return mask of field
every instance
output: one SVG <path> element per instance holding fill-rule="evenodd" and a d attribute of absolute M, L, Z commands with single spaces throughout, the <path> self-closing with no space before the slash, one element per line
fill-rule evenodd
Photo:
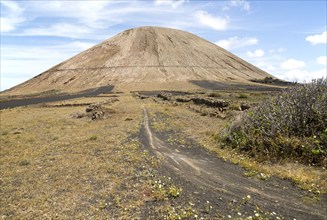
<path fill-rule="evenodd" d="M 322 167 L 307 166 L 290 162 L 276 163 L 260 162 L 236 151 L 221 148 L 218 135 L 241 113 L 241 106 L 253 107 L 260 101 L 277 92 L 247 91 L 208 91 L 204 90 L 193 94 L 166 93 L 162 95 L 141 93 L 129 93 L 109 94 L 1 110 L 1 140 L 0 163 L 1 170 L 0 189 L 0 214 L 3 219 L 80 219 L 234 219 L 274 219 L 278 218 L 293 219 L 324 219 L 327 215 L 325 209 L 327 202 L 326 170 Z M 223 107 L 218 112 L 205 105 L 197 105 L 187 100 L 195 97 L 217 99 L 229 102 L 228 108 Z M 88 113 L 84 111 L 91 103 L 95 104 Z M 186 102 L 177 102 L 175 98 L 179 98 Z"/>

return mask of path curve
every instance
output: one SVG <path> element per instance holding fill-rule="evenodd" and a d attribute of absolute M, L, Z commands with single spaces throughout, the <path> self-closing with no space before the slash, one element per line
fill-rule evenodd
<path fill-rule="evenodd" d="M 224 161 L 224 160 L 216 157 L 215 155 L 200 147 L 196 147 L 197 149 L 190 150 L 182 146 L 177 146 L 173 148 L 168 144 L 152 129 L 147 109 L 143 107 L 144 119 L 144 131 L 147 142 L 145 144 L 159 159 L 163 165 L 184 179 L 204 188 L 212 193 L 216 194 L 217 198 L 221 197 L 227 200 L 241 199 L 246 195 L 251 195 L 255 202 L 265 207 L 272 207 L 284 216 L 288 218 L 305 219 L 326 219 L 327 214 L 323 204 L 305 204 L 302 197 L 306 195 L 306 192 L 299 189 L 291 184 L 287 181 L 265 181 L 249 178 L 243 176 L 245 170 L 237 166 Z"/>

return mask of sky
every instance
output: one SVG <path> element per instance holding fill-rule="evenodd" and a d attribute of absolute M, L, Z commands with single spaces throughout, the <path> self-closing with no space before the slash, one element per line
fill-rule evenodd
<path fill-rule="evenodd" d="M 184 30 L 199 36 L 220 46 L 278 78 L 289 81 L 308 82 L 315 78 L 327 77 L 327 43 L 327 0 L 270 0 L 247 1 L 243 0 L 212 1 L 192 0 L 137 0 L 121 1 L 117 0 L 51 1 L 0 0 L 1 12 L 0 24 L 1 34 L 1 91 L 23 82 L 90 47 L 107 39 L 127 29 L 143 26 L 159 26 Z"/>

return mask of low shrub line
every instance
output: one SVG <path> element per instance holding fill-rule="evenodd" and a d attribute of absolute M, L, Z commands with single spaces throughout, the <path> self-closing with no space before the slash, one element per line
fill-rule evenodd
<path fill-rule="evenodd" d="M 283 92 L 260 104 L 256 107 L 245 113 L 235 121 L 223 135 L 225 146 L 235 148 L 261 160 L 279 161 L 284 160 L 296 161 L 306 164 L 326 166 L 327 164 L 327 80 L 323 78 L 314 80 L 306 84 L 298 84 L 289 88 Z"/>

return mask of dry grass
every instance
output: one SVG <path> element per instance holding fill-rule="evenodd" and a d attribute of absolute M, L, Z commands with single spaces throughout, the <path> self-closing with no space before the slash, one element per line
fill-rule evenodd
<path fill-rule="evenodd" d="M 75 119 L 69 116 L 73 113 L 85 111 L 85 107 L 30 107 L 1 110 L 1 140 L 0 163 L 1 168 L 0 191 L 0 217 L 11 219 L 68 219 L 72 218 L 77 219 L 142 219 L 149 216 L 171 219 L 200 212 L 196 207 L 189 209 L 181 204 L 176 207 L 174 201 L 183 193 L 183 189 L 168 176 L 163 176 L 158 173 L 158 159 L 142 147 L 138 138 L 138 133 L 143 122 L 142 105 L 138 100 L 126 94 L 119 97 L 119 101 L 109 105 L 115 112 L 108 118 L 101 120 L 93 121 L 88 118 Z M 148 214 L 149 206 L 152 211 Z M 184 200 L 187 205 L 189 200 Z M 73 99 L 70 103 L 77 101 Z"/>
<path fill-rule="evenodd" d="M 177 215 L 170 215 L 174 209 L 174 196 L 183 191 L 178 184 L 167 182 L 167 178 L 157 174 L 156 167 L 159 161 L 142 148 L 136 135 L 140 128 L 143 121 L 142 110 L 142 105 L 146 106 L 150 113 L 158 112 L 167 115 L 167 120 L 163 122 L 158 120 L 155 126 L 158 130 L 170 128 L 181 129 L 192 138 L 208 149 L 235 163 L 239 163 L 250 169 L 295 180 L 302 186 L 308 189 L 326 192 L 326 172 L 313 167 L 304 167 L 297 164 L 271 165 L 260 164 L 233 152 L 218 148 L 215 139 L 220 130 L 227 125 L 229 121 L 217 118 L 203 117 L 183 107 L 176 107 L 158 104 L 150 100 L 138 100 L 126 94 L 120 96 L 119 101 L 107 106 L 116 111 L 108 118 L 96 121 L 86 118 L 78 119 L 69 117 L 72 113 L 84 111 L 85 107 L 66 107 L 58 108 L 46 107 L 42 108 L 30 107 L 1 110 L 1 129 L 0 136 L 1 140 L 0 159 L 0 216 L 12 219 L 48 219 L 52 218 L 67 219 L 74 217 L 76 219 L 141 219 L 148 201 L 160 201 L 154 206 L 158 213 L 162 213 L 169 219 L 174 219 Z M 166 182 L 166 188 L 156 187 L 160 180 Z M 182 214 L 188 208 L 181 206 L 179 210 Z M 98 98 L 86 101 L 98 101 Z M 190 215 L 194 212 L 185 212 Z M 82 102 L 87 100 L 76 100 Z"/>
<path fill-rule="evenodd" d="M 101 96 L 89 97 L 85 97 L 73 99 L 61 101 L 54 102 L 48 103 L 47 102 L 46 106 L 50 107 L 52 106 L 69 105 L 87 104 L 90 103 L 105 103 L 110 102 L 115 99 L 116 99 L 116 97 L 112 97 L 112 95 L 103 95 Z M 41 105 L 41 106 L 46 104 L 38 104 Z"/>
<path fill-rule="evenodd" d="M 67 219 L 73 217 L 90 219 L 95 217 L 99 219 L 122 216 L 136 217 L 140 215 L 140 207 L 144 202 L 142 190 L 148 186 L 147 182 L 140 182 L 142 178 L 147 179 L 145 175 L 136 180 L 135 176 L 149 168 L 151 157 L 142 151 L 137 140 L 130 139 L 132 134 L 139 131 L 141 119 L 141 110 L 130 97 L 121 97 L 122 101 L 116 103 L 112 106 L 117 112 L 108 119 L 95 121 L 88 119 L 73 119 L 68 115 L 77 111 L 83 111 L 84 107 L 56 108 L 19 108 L 1 111 L 1 147 L 0 158 L 1 171 L 0 210 L 1 216 L 17 219 L 46 219 L 50 218 Z M 124 120 L 130 118 L 134 120 Z"/>

